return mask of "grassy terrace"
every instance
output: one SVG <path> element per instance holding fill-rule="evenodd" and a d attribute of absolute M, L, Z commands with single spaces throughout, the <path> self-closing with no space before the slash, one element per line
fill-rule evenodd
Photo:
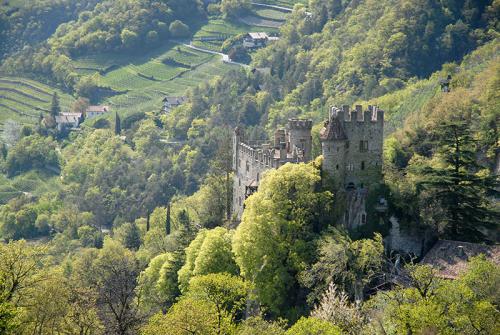
<path fill-rule="evenodd" d="M 63 92 L 60 90 L 35 81 L 17 77 L 0 77 L 0 130 L 2 130 L 4 122 L 9 119 L 25 124 L 34 124 L 38 119 L 41 113 L 45 113 L 49 111 L 52 96 L 55 91 L 59 94 L 62 110 L 69 109 L 74 100 L 72 96 Z"/>
<path fill-rule="evenodd" d="M 76 59 L 75 64 L 82 73 L 92 73 L 99 72 L 101 85 L 110 87 L 116 91 L 127 92 L 106 99 L 104 103 L 109 104 L 121 113 L 141 111 L 153 111 L 161 108 L 161 99 L 166 95 L 182 95 L 187 89 L 237 67 L 233 65 L 223 64 L 219 56 L 195 50 L 179 44 L 170 43 L 162 47 L 143 55 L 104 54 Z"/>

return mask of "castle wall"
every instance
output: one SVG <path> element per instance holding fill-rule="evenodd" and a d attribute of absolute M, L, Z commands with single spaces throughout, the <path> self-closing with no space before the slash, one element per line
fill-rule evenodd
<path fill-rule="evenodd" d="M 235 175 L 233 185 L 233 215 L 237 220 L 241 219 L 244 207 L 244 201 L 252 192 L 256 191 L 264 173 L 271 169 L 276 169 L 289 162 L 296 163 L 303 162 L 307 162 L 311 160 L 312 147 L 312 138 L 311 134 L 312 120 L 292 119 L 288 123 L 287 130 L 282 129 L 276 130 L 273 146 L 270 144 L 262 144 L 247 142 L 241 129 L 236 128 L 233 140 L 233 168 Z"/>

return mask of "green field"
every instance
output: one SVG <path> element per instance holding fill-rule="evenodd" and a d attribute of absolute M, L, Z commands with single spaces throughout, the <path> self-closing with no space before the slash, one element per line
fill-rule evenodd
<path fill-rule="evenodd" d="M 15 197 L 24 194 L 31 194 L 35 196 L 39 196 L 48 192 L 56 191 L 60 188 L 59 177 L 43 172 L 32 171 L 10 179 L 1 174 L 0 175 L 0 205 L 4 204 Z"/>
<path fill-rule="evenodd" d="M 135 112 L 144 112 L 161 110 L 162 104 L 161 99 L 167 95 L 183 95 L 188 88 L 193 87 L 207 81 L 216 76 L 221 75 L 233 69 L 237 69 L 239 66 L 226 64 L 222 63 L 219 56 L 211 56 L 208 62 L 202 64 L 191 70 L 186 70 L 181 72 L 173 79 L 156 82 L 144 82 L 144 79 L 136 76 L 127 71 L 128 67 L 118 70 L 123 75 L 123 79 L 129 86 L 129 92 L 106 99 L 105 103 L 111 106 L 122 113 Z M 139 85 L 139 82 L 143 82 L 144 86 Z M 120 84 L 124 87 L 126 84 Z"/>
<path fill-rule="evenodd" d="M 69 108 L 75 99 L 68 94 L 62 92 L 62 91 L 35 81 L 18 77 L 0 77 L 0 131 L 5 121 L 10 119 L 25 124 L 32 124 L 36 123 L 41 113 L 47 113 L 50 108 L 51 99 L 54 92 L 57 92 L 60 98 L 61 107 L 63 111 Z"/>
<path fill-rule="evenodd" d="M 193 87 L 216 76 L 226 72 L 238 66 L 222 63 L 220 56 L 192 49 L 183 45 L 171 43 L 143 55 L 103 54 L 76 59 L 74 61 L 75 66 L 81 71 L 88 73 L 100 72 L 100 85 L 109 87 L 118 92 L 127 92 L 107 98 L 103 102 L 121 113 L 144 111 L 144 112 L 160 110 L 162 106 L 161 100 L 166 95 L 183 95 L 188 88 Z"/>
<path fill-rule="evenodd" d="M 287 17 L 289 14 L 286 12 L 281 11 L 273 9 L 265 8 L 259 7 L 261 8 L 256 8 L 253 12 L 260 17 L 271 20 L 284 21 L 285 21 Z"/>

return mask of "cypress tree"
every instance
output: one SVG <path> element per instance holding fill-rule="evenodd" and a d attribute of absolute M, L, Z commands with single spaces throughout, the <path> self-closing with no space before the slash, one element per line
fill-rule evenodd
<path fill-rule="evenodd" d="M 61 111 L 59 99 L 57 92 L 54 92 L 53 96 L 52 97 L 50 112 L 51 116 L 55 117 L 61 113 Z"/>
<path fill-rule="evenodd" d="M 115 133 L 116 135 L 120 135 L 121 131 L 121 121 L 119 116 L 117 112 L 115 112 Z"/>
<path fill-rule="evenodd" d="M 170 202 L 167 206 L 166 213 L 166 235 L 170 235 L 171 231 L 171 207 Z"/>

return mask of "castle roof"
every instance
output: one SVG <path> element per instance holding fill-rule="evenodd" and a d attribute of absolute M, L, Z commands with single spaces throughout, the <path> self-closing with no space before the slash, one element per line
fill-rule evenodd
<path fill-rule="evenodd" d="M 346 140 L 347 138 L 344 131 L 343 127 L 340 121 L 337 117 L 334 117 L 330 120 L 326 121 L 324 126 L 321 130 L 320 132 L 320 136 L 321 140 L 325 141 L 336 140 Z"/>
<path fill-rule="evenodd" d="M 86 112 L 99 113 L 105 113 L 109 111 L 109 106 L 96 105 L 92 105 L 87 107 Z"/>
<path fill-rule="evenodd" d="M 425 256 L 422 261 L 423 264 L 428 264 L 434 267 L 438 272 L 439 277 L 447 279 L 453 279 L 465 271 L 467 267 L 467 263 L 470 257 L 476 256 L 483 253 L 485 256 L 496 264 L 500 264 L 500 246 L 490 246 L 472 243 L 447 240 L 439 240 L 434 246 Z"/>

